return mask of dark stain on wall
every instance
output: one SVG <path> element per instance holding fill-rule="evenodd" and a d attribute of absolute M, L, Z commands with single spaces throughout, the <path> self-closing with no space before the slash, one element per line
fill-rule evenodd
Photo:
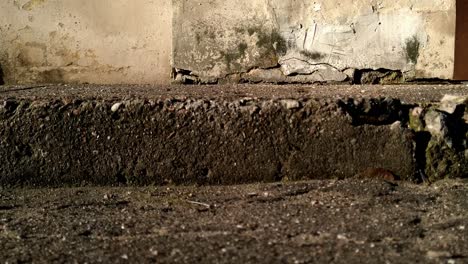
<path fill-rule="evenodd" d="M 317 52 L 313 52 L 305 50 L 301 50 L 300 53 L 302 55 L 306 57 L 307 58 L 314 60 L 319 60 L 323 58 L 324 57 L 321 53 Z"/>
<path fill-rule="evenodd" d="M 416 36 L 413 36 L 413 38 L 407 39 L 406 42 L 406 51 L 407 61 L 413 63 L 413 64 L 417 64 L 417 63 L 419 56 L 420 43 Z"/>
<path fill-rule="evenodd" d="M 238 46 L 239 55 L 240 53 L 243 57 L 244 56 L 248 47 L 249 46 L 245 43 L 240 43 Z"/>
<path fill-rule="evenodd" d="M 278 31 L 274 30 L 270 32 L 260 31 L 258 31 L 258 39 L 257 46 L 272 50 L 273 51 L 277 54 L 280 55 L 284 55 L 286 54 L 288 49 L 287 42 L 280 34 Z M 250 35 L 250 31 L 249 29 L 249 33 Z"/>
<path fill-rule="evenodd" d="M 199 33 L 197 32 L 195 37 L 196 39 L 197 45 L 200 45 L 201 39 L 201 37 Z"/>
<path fill-rule="evenodd" d="M 52 70 L 43 71 L 41 74 L 41 78 L 43 83 L 63 83 L 64 81 L 64 70 L 62 69 L 50 69 Z"/>
<path fill-rule="evenodd" d="M 245 57 L 247 52 L 248 46 L 246 43 L 243 42 L 238 44 L 237 49 L 232 51 L 226 52 L 221 52 L 221 54 L 224 59 L 226 64 L 229 69 L 240 70 L 242 67 L 241 63 L 237 61 Z"/>
<path fill-rule="evenodd" d="M 235 29 L 236 33 L 241 34 L 247 34 L 250 36 L 257 35 L 258 39 L 256 45 L 258 48 L 262 48 L 269 52 L 271 52 L 281 56 L 286 54 L 288 50 L 288 44 L 286 40 L 281 36 L 280 32 L 276 29 L 266 29 L 261 26 L 251 26 L 244 28 L 240 27 Z"/>

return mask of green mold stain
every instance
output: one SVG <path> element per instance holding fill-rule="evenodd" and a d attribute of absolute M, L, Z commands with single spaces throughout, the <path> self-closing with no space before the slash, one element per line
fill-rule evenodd
<path fill-rule="evenodd" d="M 230 70 L 232 65 L 236 68 L 240 68 L 242 66 L 236 61 L 238 60 L 244 57 L 245 57 L 248 47 L 249 46 L 245 43 L 241 43 L 237 45 L 237 50 L 235 51 L 230 52 L 226 53 L 225 52 L 221 52 L 222 57 L 223 57 L 225 62 Z"/>
<path fill-rule="evenodd" d="M 420 44 L 419 40 L 415 37 L 417 36 L 413 36 L 412 38 L 406 40 L 406 53 L 407 61 L 413 63 L 413 64 L 417 64 L 418 58 L 419 58 Z"/>
<path fill-rule="evenodd" d="M 238 50 L 240 55 L 243 56 L 245 56 L 246 51 L 248 47 L 249 46 L 245 43 L 240 43 L 238 46 Z"/>
<path fill-rule="evenodd" d="M 266 30 L 259 26 L 251 26 L 247 27 L 238 27 L 233 30 L 238 34 L 248 34 L 250 37 L 256 34 L 258 39 L 256 45 L 258 47 L 270 52 L 280 55 L 285 55 L 288 49 L 288 45 L 287 42 L 276 29 L 270 30 Z"/>
<path fill-rule="evenodd" d="M 288 48 L 287 42 L 277 30 L 265 30 L 260 26 L 251 26 L 249 27 L 240 27 L 234 28 L 234 32 L 241 35 L 247 35 L 250 37 L 255 36 L 257 39 L 255 46 L 259 49 L 261 59 L 269 58 L 273 59 L 277 62 L 278 56 L 286 55 Z M 236 48 L 220 53 L 223 59 L 229 70 L 241 70 L 242 66 L 239 60 L 243 58 L 247 55 L 249 48 L 248 44 L 244 42 L 240 42 Z"/>
<path fill-rule="evenodd" d="M 276 53 L 281 56 L 286 54 L 288 49 L 287 42 L 279 33 L 278 31 L 274 30 L 270 32 L 263 32 L 265 31 L 257 32 L 258 36 L 257 46 L 260 47 L 270 50 Z"/>

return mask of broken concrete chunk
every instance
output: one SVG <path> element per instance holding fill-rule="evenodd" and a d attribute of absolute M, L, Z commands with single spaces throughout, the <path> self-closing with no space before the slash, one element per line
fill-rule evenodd
<path fill-rule="evenodd" d="M 404 77 L 402 73 L 400 71 L 384 70 L 362 70 L 364 71 L 360 71 L 360 73 L 358 77 L 359 79 L 355 81 L 361 84 L 392 84 L 401 83 L 404 81 Z"/>
<path fill-rule="evenodd" d="M 300 107 L 300 102 L 296 100 L 288 99 L 284 99 L 286 100 L 281 100 L 281 103 L 285 108 L 290 109 L 296 109 Z"/>
<path fill-rule="evenodd" d="M 426 126 L 427 131 L 431 133 L 432 136 L 443 138 L 447 136 L 449 132 L 448 130 L 447 123 L 447 115 L 444 113 L 436 110 L 430 109 L 426 114 L 424 118 L 424 119 Z"/>
<path fill-rule="evenodd" d="M 174 81 L 176 83 L 180 83 L 182 84 L 184 79 L 183 74 L 179 73 L 178 72 L 175 76 Z"/>
<path fill-rule="evenodd" d="M 288 76 L 284 75 L 280 68 L 275 68 L 273 69 L 256 69 L 252 70 L 248 73 L 242 74 L 242 79 L 249 82 L 257 83 L 261 82 L 270 83 L 301 83 L 303 84 L 321 82 L 340 82 L 345 81 L 349 77 L 343 73 L 336 70 L 318 70 L 308 75 L 298 75 Z"/>
<path fill-rule="evenodd" d="M 310 63 L 306 60 L 299 59 L 295 58 L 289 58 L 287 59 L 283 59 L 279 61 L 280 65 L 281 65 L 281 69 L 284 74 L 284 75 L 307 74 L 311 74 L 316 71 L 319 70 L 332 70 L 337 71 L 337 70 L 329 65 L 322 63 Z"/>
<path fill-rule="evenodd" d="M 286 78 L 280 69 L 254 69 L 249 72 L 244 74 L 242 74 L 242 78 L 250 82 L 262 82 L 277 83 L 286 82 Z"/>
<path fill-rule="evenodd" d="M 348 75 L 342 72 L 337 70 L 330 67 L 329 69 L 322 69 L 318 70 L 311 74 L 309 80 L 312 80 L 312 82 L 342 82 L 348 79 Z"/>
<path fill-rule="evenodd" d="M 390 129 L 393 130 L 400 130 L 402 129 L 401 122 L 402 121 L 395 121 L 392 125 L 391 123 Z"/>
<path fill-rule="evenodd" d="M 340 82 L 345 81 L 349 77 L 347 73 L 341 71 L 331 66 L 324 63 L 311 63 L 306 60 L 299 59 L 295 58 L 289 58 L 280 60 L 280 64 L 282 73 L 288 77 L 292 82 L 306 82 L 307 79 L 311 82 Z M 304 75 L 308 75 L 308 77 L 302 76 Z"/>
<path fill-rule="evenodd" d="M 465 107 L 468 102 L 468 97 L 464 96 L 449 95 L 445 95 L 442 99 L 439 108 L 439 110 L 452 114 L 457 110 L 457 108 Z"/>
<path fill-rule="evenodd" d="M 347 69 L 343 70 L 343 73 L 347 75 L 349 79 L 353 80 L 356 72 L 356 69 L 352 68 Z"/>

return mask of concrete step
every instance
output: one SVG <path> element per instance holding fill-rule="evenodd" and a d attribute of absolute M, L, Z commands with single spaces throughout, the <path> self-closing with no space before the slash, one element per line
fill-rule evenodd
<path fill-rule="evenodd" d="M 256 86 L 249 85 L 227 86 L 105 86 L 83 85 L 40 85 L 36 86 L 3 86 L 0 91 L 0 186 L 132 185 L 193 184 L 232 184 L 289 180 L 347 178 L 358 175 L 417 181 L 466 176 L 468 172 L 466 144 L 466 102 L 468 87 L 464 85 L 362 86 Z M 445 98 L 445 102 L 439 102 L 447 94 L 454 96 Z"/>

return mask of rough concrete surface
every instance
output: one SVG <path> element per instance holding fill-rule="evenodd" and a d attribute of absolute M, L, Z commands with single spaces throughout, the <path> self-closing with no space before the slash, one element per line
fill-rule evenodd
<path fill-rule="evenodd" d="M 0 94 L 0 185 L 30 185 L 55 186 L 89 184 L 93 185 L 202 184 L 227 184 L 309 179 L 346 178 L 361 174 L 374 174 L 373 170 L 388 172 L 396 178 L 414 181 L 423 181 L 466 176 L 466 122 L 456 114 L 447 114 L 450 131 L 457 131 L 456 136 L 444 137 L 437 141 L 418 140 L 416 132 L 429 133 L 433 130 L 423 125 L 420 132 L 411 127 L 410 112 L 420 105 L 426 108 L 439 101 L 445 92 L 466 97 L 468 91 L 466 86 L 286 86 L 161 86 L 155 87 L 53 86 L 35 87 L 5 87 Z M 424 152 L 429 147 L 436 150 L 442 148 L 442 152 Z M 405 94 L 401 100 L 393 98 L 400 93 Z M 445 123 L 435 126 L 446 130 Z M 423 110 L 417 119 L 425 118 Z M 427 168 L 431 175 L 423 174 Z"/>
<path fill-rule="evenodd" d="M 7 85 L 0 87 L 0 99 L 16 98 L 43 101 L 69 99 L 78 98 L 76 99 L 103 101 L 135 99 L 146 99 L 150 100 L 167 99 L 176 99 L 183 100 L 191 98 L 196 99 L 219 99 L 231 101 L 247 98 L 254 98 L 267 100 L 272 99 L 282 99 L 286 98 L 293 99 L 309 98 L 316 99 L 371 98 L 386 97 L 400 99 L 404 104 L 438 103 L 446 94 L 462 96 L 468 95 L 468 84 L 451 85 L 447 82 L 436 84 L 374 85 L 265 85 L 258 84 L 254 85 L 245 84 L 237 85 L 122 85 L 62 84 Z"/>
<path fill-rule="evenodd" d="M 444 180 L 429 186 L 373 180 L 348 179 L 340 181 L 328 180 L 291 183 L 262 184 L 224 187 L 180 187 L 104 188 L 28 189 L 0 189 L 0 259 L 6 263 L 71 263 L 146 263 L 150 262 L 163 263 L 456 263 L 468 263 L 468 182 L 460 180 Z"/>

